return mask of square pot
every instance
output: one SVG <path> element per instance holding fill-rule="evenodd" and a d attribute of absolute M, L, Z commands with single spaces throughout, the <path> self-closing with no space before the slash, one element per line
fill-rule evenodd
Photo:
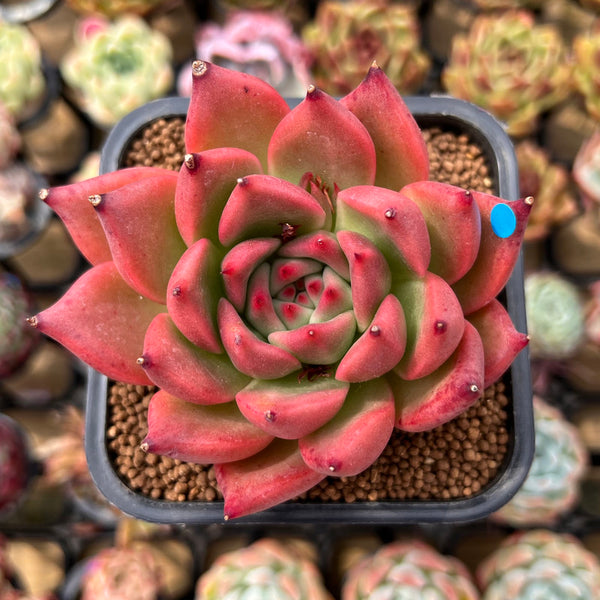
<path fill-rule="evenodd" d="M 236 519 L 235 523 L 353 523 L 376 524 L 453 523 L 476 520 L 485 517 L 505 504 L 516 492 L 527 475 L 534 453 L 534 437 L 531 382 L 528 350 L 524 349 L 517 357 L 503 379 L 512 401 L 507 408 L 507 426 L 510 436 L 508 453 L 498 475 L 481 492 L 469 497 L 447 500 L 408 500 L 344 503 L 326 503 L 288 502 L 249 516 Z M 85 442 L 90 472 L 100 491 L 113 503 L 127 514 L 149 521 L 168 523 L 206 524 L 223 521 L 223 502 L 214 502 L 154 500 L 131 489 L 121 481 L 110 460 L 106 439 L 108 378 L 90 368 L 88 381 Z M 467 102 L 447 97 L 407 97 L 405 101 L 421 128 L 439 127 L 443 130 L 468 135 L 484 152 L 497 188 L 494 193 L 507 200 L 516 200 L 519 194 L 517 165 L 512 143 L 499 122 L 483 110 Z M 168 98 L 152 102 L 128 115 L 111 131 L 102 153 L 101 172 L 115 171 L 122 163 L 127 143 L 152 121 L 159 118 L 185 117 L 189 101 L 185 98 Z M 520 331 L 526 331 L 523 283 L 523 264 L 521 256 L 503 293 L 503 299 L 515 326 Z"/>

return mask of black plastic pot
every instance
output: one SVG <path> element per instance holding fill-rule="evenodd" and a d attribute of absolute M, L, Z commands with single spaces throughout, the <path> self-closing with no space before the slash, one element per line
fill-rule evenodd
<path fill-rule="evenodd" d="M 384 501 L 357 503 L 285 503 L 247 517 L 236 519 L 236 523 L 353 523 L 376 524 L 454 523 L 476 520 L 485 517 L 505 504 L 516 492 L 527 475 L 534 453 L 534 435 L 529 356 L 526 348 L 516 359 L 504 379 L 507 385 L 507 394 L 512 394 L 507 426 L 511 436 L 510 448 L 501 472 L 485 489 L 476 495 L 464 499 L 409 501 Z M 120 509 L 133 516 L 149 521 L 168 523 L 211 523 L 223 521 L 223 502 L 173 502 L 152 499 L 132 491 L 120 480 L 111 462 L 106 445 L 107 399 L 108 379 L 91 368 L 89 374 L 86 419 L 86 450 L 91 474 L 101 492 Z M 406 103 L 422 128 L 438 126 L 443 130 L 468 134 L 473 142 L 481 146 L 492 170 L 491 176 L 497 183 L 496 194 L 508 200 L 516 200 L 519 193 L 517 164 L 512 144 L 500 123 L 485 111 L 469 103 L 449 97 L 408 97 Z M 161 117 L 185 117 L 189 101 L 185 98 L 168 98 L 152 102 L 134 111 L 117 124 L 108 137 L 102 153 L 101 173 L 119 169 L 129 141 L 152 121 Z M 518 331 L 526 331 L 523 283 L 523 265 L 521 256 L 505 289 L 505 304 Z"/>

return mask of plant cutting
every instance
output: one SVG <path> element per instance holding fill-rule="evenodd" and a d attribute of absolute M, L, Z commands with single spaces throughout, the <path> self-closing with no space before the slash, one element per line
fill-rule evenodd
<path fill-rule="evenodd" d="M 228 519 L 250 514 L 297 496 L 330 475 L 342 477 L 363 471 L 381 454 L 394 428 L 420 432 L 447 422 L 475 403 L 487 386 L 498 379 L 527 342 L 497 298 L 516 262 L 533 199 L 509 200 L 428 180 L 428 156 L 420 130 L 396 89 L 375 64 L 359 87 L 339 102 L 311 85 L 303 102 L 292 110 L 273 88 L 257 78 L 201 61 L 194 61 L 192 95 L 186 123 L 186 156 L 179 173 L 152 167 L 122 169 L 83 182 L 42 191 L 41 197 L 60 215 L 81 251 L 93 265 L 56 304 L 28 320 L 110 378 L 161 388 L 150 401 L 145 450 L 191 462 L 214 464 Z"/>

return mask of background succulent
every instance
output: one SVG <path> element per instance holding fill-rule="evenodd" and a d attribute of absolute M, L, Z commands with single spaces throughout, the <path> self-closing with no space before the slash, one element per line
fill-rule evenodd
<path fill-rule="evenodd" d="M 6 377 L 19 368 L 28 356 L 38 338 L 25 323 L 25 319 L 32 309 L 32 298 L 25 288 L 22 281 L 14 274 L 0 269 L 0 378 Z"/>
<path fill-rule="evenodd" d="M 35 196 L 39 183 L 33 172 L 23 162 L 14 162 L 5 168 L 0 170 L 0 242 L 9 242 L 17 240 L 25 236 L 32 228 L 32 206 L 36 199 Z"/>
<path fill-rule="evenodd" d="M 196 463 L 213 464 L 225 501 L 225 518 L 241 516 L 297 496 L 330 475 L 355 475 L 369 466 L 382 452 L 394 427 L 414 432 L 430 429 L 462 413 L 502 374 L 528 340 L 516 331 L 506 310 L 495 298 L 513 270 L 531 206 L 531 199 L 507 202 L 491 195 L 428 181 L 427 149 L 414 119 L 382 70 L 373 66 L 360 87 L 339 102 L 313 86 L 293 112 L 272 87 L 255 77 L 196 60 L 185 135 L 188 153 L 179 173 L 151 167 L 128 168 L 68 186 L 43 191 L 42 197 L 61 216 L 78 246 L 94 267 L 77 281 L 62 300 L 29 321 L 112 378 L 138 384 L 154 383 L 161 388 L 150 401 L 145 450 Z M 504 205 L 516 219 L 515 231 L 505 238 L 494 234 L 490 214 L 496 205 Z M 89 324 L 88 305 L 94 306 L 100 328 Z"/>
<path fill-rule="evenodd" d="M 586 140 L 577 154 L 573 166 L 573 177 L 579 188 L 586 203 L 592 210 L 596 210 L 600 205 L 600 130 Z"/>
<path fill-rule="evenodd" d="M 20 121 L 32 115 L 40 105 L 44 97 L 46 89 L 46 82 L 42 69 L 40 48 L 38 43 L 25 26 L 18 24 L 13 24 L 0 20 L 0 101 L 16 119 Z"/>
<path fill-rule="evenodd" d="M 580 485 L 588 463 L 588 454 L 575 426 L 568 422 L 559 410 L 536 396 L 534 400 L 535 446 L 535 456 L 527 477 L 515 496 L 494 515 L 494 519 L 508 524 L 514 527 L 530 527 L 541 526 L 550 527 L 556 524 L 559 518 L 573 509 L 580 496 Z"/>
<path fill-rule="evenodd" d="M 84 574 L 82 578 L 81 593 L 82 600 L 124 600 L 134 598 L 141 600 L 155 600 L 159 599 L 160 583 L 159 571 L 153 556 L 149 551 L 138 548 L 124 548 L 111 547 L 103 550 L 96 554 L 86 565 Z"/>
<path fill-rule="evenodd" d="M 0 513 L 4 516 L 13 509 L 24 494 L 29 480 L 29 463 L 28 452 L 24 433 L 14 420 L 0 413 Z"/>
<path fill-rule="evenodd" d="M 78 102 L 93 121 L 102 126 L 110 126 L 134 109 L 149 101 L 164 95 L 172 86 L 174 75 L 171 63 L 172 51 L 169 40 L 161 33 L 150 28 L 139 16 L 125 15 L 112 22 L 90 16 L 81 22 L 73 48 L 65 55 L 60 65 L 61 74 L 75 92 Z"/>
<path fill-rule="evenodd" d="M 474 21 L 468 33 L 456 35 L 453 39 L 450 59 L 442 74 L 442 82 L 451 95 L 473 102 L 484 108 L 506 123 L 508 134 L 515 136 L 525 136 L 535 131 L 539 115 L 554 106 L 568 95 L 571 69 L 565 46 L 559 33 L 553 26 L 537 24 L 532 13 L 523 10 L 505 12 L 498 15 L 479 15 Z"/>
<path fill-rule="evenodd" d="M 218 65 L 252 74 L 266 81 L 274 87 L 283 95 L 289 97 L 301 96 L 311 81 L 310 70 L 311 57 L 307 49 L 293 30 L 292 23 L 281 14 L 273 12 L 251 11 L 233 11 L 222 26 L 215 22 L 209 22 L 202 25 L 196 33 L 196 55 Z M 182 69 L 178 77 L 178 91 L 181 96 L 191 95 L 191 65 L 188 61 Z"/>
<path fill-rule="evenodd" d="M 430 60 L 421 48 L 418 22 L 414 8 L 381 0 L 373 1 L 356 0 L 349 2 L 327 1 L 319 4 L 315 19 L 303 29 L 302 37 L 314 56 L 313 71 L 317 85 L 331 94 L 346 94 L 356 87 L 362 80 L 371 63 L 375 60 L 386 73 L 396 88 L 402 93 L 414 93 L 420 88 L 430 67 Z"/>
<path fill-rule="evenodd" d="M 552 163 L 548 151 L 541 147 L 531 140 L 527 139 L 518 143 L 515 147 L 519 171 L 519 182 L 521 195 L 535 198 L 525 234 L 525 241 L 540 240 L 546 238 L 555 226 L 565 222 L 579 213 L 578 205 L 570 187 L 571 182 L 568 170 L 560 164 Z"/>
<path fill-rule="evenodd" d="M 600 39 L 600 19 L 598 19 L 591 31 L 579 34 L 573 41 L 573 83 L 583 97 L 587 111 L 596 121 L 600 120 L 600 77 L 599 73 Z"/>
<path fill-rule="evenodd" d="M 561 359 L 573 354 L 582 342 L 584 333 L 584 307 L 582 298 L 576 286 L 557 272 L 536 272 L 528 275 L 525 280 L 525 286 L 526 308 L 530 338 L 530 350 L 532 358 L 553 359 Z"/>
<path fill-rule="evenodd" d="M 246 598 L 289 600 L 333 600 L 325 587 L 320 573 L 315 563 L 281 541 L 273 538 L 262 538 L 248 546 L 221 554 L 197 581 L 195 600 L 220 600 L 226 598 L 232 600 L 242 600 Z"/>
<path fill-rule="evenodd" d="M 68 3 L 75 11 L 86 14 L 97 14 L 112 18 L 125 14 L 135 14 L 142 15 L 147 13 L 160 4 L 164 0 L 68 0 Z"/>
<path fill-rule="evenodd" d="M 0 170 L 8 166 L 15 158 L 17 153 L 21 147 L 21 138 L 18 130 L 16 126 L 16 122 L 14 117 L 0 101 Z"/>
<path fill-rule="evenodd" d="M 374 554 L 363 559 L 346 574 L 341 596 L 342 600 L 365 600 L 377 598 L 387 599 L 424 598 L 431 600 L 479 600 L 479 593 L 466 567 L 456 558 L 442 555 L 430 545 L 417 539 L 412 539 L 390 543 L 377 550 Z"/>
<path fill-rule="evenodd" d="M 535 597 L 592 600 L 597 597 L 597 591 L 600 587 L 600 567 L 597 557 L 582 546 L 578 539 L 569 534 L 555 533 L 549 530 L 538 529 L 526 532 L 518 532 L 508 537 L 499 548 L 483 561 L 477 571 L 477 579 L 483 591 L 482 600 L 503 600 L 509 597 L 518 600 L 528 600 Z"/>

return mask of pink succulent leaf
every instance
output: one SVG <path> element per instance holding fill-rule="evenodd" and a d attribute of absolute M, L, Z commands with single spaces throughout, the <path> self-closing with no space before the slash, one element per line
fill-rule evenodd
<path fill-rule="evenodd" d="M 225 256 L 221 264 L 221 273 L 226 296 L 236 309 L 241 312 L 246 304 L 247 289 L 249 278 L 258 265 L 261 264 L 279 248 L 281 241 L 275 238 L 254 238 L 235 245 Z"/>
<path fill-rule="evenodd" d="M 298 233 L 308 233 L 322 228 L 325 220 L 325 212 L 314 198 L 306 191 L 284 180 L 266 175 L 250 175 L 239 180 L 223 210 L 219 223 L 218 232 L 220 242 L 227 247 L 249 238 L 260 237 L 280 236 L 285 232 L 286 226 L 298 229 Z"/>
<path fill-rule="evenodd" d="M 271 269 L 270 280 L 270 288 L 271 294 L 275 296 L 290 284 L 301 278 L 321 271 L 323 267 L 318 261 L 310 259 L 278 258 L 273 261 Z"/>
<path fill-rule="evenodd" d="M 352 311 L 346 311 L 327 321 L 320 323 L 310 323 L 296 329 L 272 332 L 268 337 L 269 342 L 275 347 L 281 348 L 288 352 L 302 362 L 308 364 L 331 364 L 341 359 L 352 343 L 356 328 L 356 322 Z"/>
<path fill-rule="evenodd" d="M 329 421 L 342 407 L 349 389 L 349 384 L 330 377 L 318 377 L 313 379 L 294 374 L 273 382 L 254 380 L 236 394 L 237 405 L 248 420 L 271 435 L 284 439 L 297 439 L 314 431 Z"/>
<path fill-rule="evenodd" d="M 257 454 L 244 460 L 214 465 L 217 483 L 225 498 L 224 511 L 226 520 L 236 518 L 266 509 L 293 498 L 306 491 L 324 479 L 324 475 L 316 472 L 308 467 L 302 459 L 296 441 L 279 439 L 275 439 L 269 446 Z"/>
<path fill-rule="evenodd" d="M 274 308 L 273 301 L 270 291 L 270 274 L 271 268 L 268 263 L 263 263 L 252 273 L 248 285 L 248 300 L 246 306 L 245 316 L 249 324 L 265 337 L 274 331 L 285 329 L 286 326 L 282 322 Z"/>
<path fill-rule="evenodd" d="M 361 84 L 347 96 L 341 99 L 340 103 L 350 110 L 365 126 L 375 145 L 377 168 L 375 185 L 395 190 L 401 189 L 404 185 L 416 181 L 425 181 L 429 179 L 429 159 L 426 145 L 418 125 L 395 87 L 379 67 L 373 65 Z"/>
<path fill-rule="evenodd" d="M 209 406 L 204 406 L 187 402 L 171 395 L 164 390 L 160 390 L 151 398 L 148 410 L 148 433 L 142 444 L 148 452 L 164 455 L 175 459 L 198 464 L 209 464 L 241 460 L 263 450 L 274 438 L 245 420 L 234 402 Z"/>
<path fill-rule="evenodd" d="M 444 365 L 426 377 L 409 381 L 400 378 L 391 373 L 386 376 L 393 390 L 396 401 L 396 417 L 395 426 L 400 429 L 413 432 L 430 430 L 451 420 L 472 406 L 482 396 L 484 380 L 484 365 L 483 344 L 476 329 L 466 321 L 462 339 L 456 350 Z"/>
<path fill-rule="evenodd" d="M 189 340 L 200 348 L 215 353 L 222 353 L 223 349 L 219 337 L 216 316 L 218 300 L 222 295 L 221 277 L 219 276 L 222 253 L 209 239 L 200 239 L 186 250 L 177 263 L 168 282 L 166 300 L 167 309 L 176 326 Z"/>
<path fill-rule="evenodd" d="M 311 86 L 304 100 L 283 119 L 275 131 L 269 145 L 268 152 L 269 173 L 296 184 L 300 183 L 307 172 L 320 179 L 332 194 L 336 188 L 342 189 L 357 185 L 370 185 L 374 183 L 376 166 L 374 145 L 364 125 L 348 110 L 333 98 L 324 92 Z"/>
<path fill-rule="evenodd" d="M 337 197 L 337 208 L 335 228 L 336 232 L 347 230 L 354 231 L 363 235 L 372 241 L 381 251 L 395 274 L 423 276 L 430 262 L 431 248 L 426 222 L 417 205 L 406 196 L 393 190 L 372 186 L 357 186 L 340 191 Z"/>
<path fill-rule="evenodd" d="M 277 315 L 284 325 L 286 329 L 295 329 L 308 324 L 310 321 L 313 311 L 309 308 L 301 305 L 296 302 L 283 301 L 274 298 L 273 303 L 274 309 Z"/>
<path fill-rule="evenodd" d="M 141 385 L 152 385 L 151 381 L 136 362 L 142 350 L 146 329 L 154 317 L 165 310 L 164 306 L 142 297 L 127 285 L 112 262 L 105 262 L 92 268 L 81 276 L 57 302 L 37 315 L 33 321 L 42 333 L 54 339 L 92 367 L 113 379 Z"/>
<path fill-rule="evenodd" d="M 477 257 L 481 236 L 481 220 L 478 206 L 470 192 L 448 184 L 426 181 L 420 181 L 405 186 L 401 192 L 415 202 L 425 217 L 431 244 L 431 260 L 428 270 L 439 275 L 451 285 L 465 275 L 473 265 Z"/>
<path fill-rule="evenodd" d="M 518 332 L 504 306 L 498 300 L 494 299 L 482 308 L 468 316 L 468 320 L 477 330 L 483 343 L 485 362 L 484 385 L 485 389 L 499 379 L 512 363 L 521 350 L 528 344 L 529 338 L 525 333 Z"/>
<path fill-rule="evenodd" d="M 389 294 L 383 300 L 372 321 L 360 338 L 353 344 L 339 363 L 335 376 L 337 380 L 353 382 L 362 382 L 377 378 L 385 374 L 396 366 L 404 355 L 407 337 L 404 313 L 401 303 L 393 294 Z"/>
<path fill-rule="evenodd" d="M 232 362 L 238 370 L 253 378 L 262 379 L 277 379 L 299 370 L 301 365 L 298 359 L 285 349 L 275 346 L 262 340 L 248 328 L 231 303 L 222 297 L 218 305 L 218 324 L 221 337 L 224 347 Z"/>
<path fill-rule="evenodd" d="M 186 151 L 190 153 L 200 152 L 214 148 L 231 147 L 241 148 L 250 152 L 258 158 L 266 173 L 268 144 L 278 124 L 290 111 L 286 102 L 272 86 L 254 76 L 226 69 L 204 61 L 194 61 L 192 68 L 192 90 L 185 128 Z"/>
<path fill-rule="evenodd" d="M 143 352 L 139 361 L 150 379 L 158 386 L 175 396 L 188 402 L 205 405 L 218 404 L 233 401 L 237 392 L 249 383 L 249 378 L 237 370 L 226 355 L 210 353 L 197 347 L 178 331 L 170 316 L 166 313 L 161 313 L 155 317 L 148 327 L 144 341 Z"/>
<path fill-rule="evenodd" d="M 208 238 L 218 244 L 218 224 L 223 209 L 238 179 L 250 174 L 262 173 L 262 169 L 259 160 L 252 154 L 239 148 L 216 148 L 199 153 L 187 154 L 180 170 L 175 197 L 175 215 L 180 234 L 188 246 L 202 238 Z"/>
<path fill-rule="evenodd" d="M 453 288 L 463 307 L 464 313 L 468 315 L 482 307 L 493 299 L 505 286 L 513 270 L 519 255 L 524 234 L 533 202 L 530 197 L 514 201 L 507 201 L 488 194 L 477 192 L 472 192 L 481 214 L 481 241 L 478 256 L 472 268 L 459 280 L 453 284 Z M 498 203 L 507 204 L 514 212 L 516 219 L 516 229 L 509 237 L 503 238 L 496 235 L 492 228 L 490 215 L 493 208 Z"/>
<path fill-rule="evenodd" d="M 125 281 L 140 294 L 156 302 L 166 303 L 166 296 L 168 281 L 175 266 L 186 248 L 177 229 L 173 208 L 177 174 L 165 169 L 160 177 L 142 179 L 102 195 L 94 202 L 95 208 L 105 232 L 115 264 Z"/>
<path fill-rule="evenodd" d="M 350 273 L 348 261 L 341 249 L 337 239 L 334 234 L 328 231 L 319 231 L 297 237 L 286 243 L 279 251 L 279 255 L 284 257 L 309 258 L 316 260 L 330 267 L 343 278 L 350 282 Z"/>
<path fill-rule="evenodd" d="M 392 275 L 389 265 L 380 251 L 367 237 L 352 231 L 339 231 L 336 236 L 350 266 L 350 274 L 352 297 L 357 324 L 359 331 L 366 331 L 384 297 L 388 294 L 391 288 Z"/>
<path fill-rule="evenodd" d="M 62 220 L 75 244 L 87 260 L 93 265 L 112 260 L 112 256 L 102 226 L 94 209 L 89 200 L 90 196 L 98 196 L 143 178 L 160 176 L 164 173 L 163 169 L 151 167 L 133 167 L 98 176 L 73 184 L 51 188 L 40 192 L 40 196 L 57 214 Z"/>
<path fill-rule="evenodd" d="M 461 307 L 450 286 L 440 277 L 428 271 L 423 278 L 402 281 L 393 287 L 393 292 L 401 302 L 405 313 L 407 328 L 407 344 L 405 354 L 395 370 L 400 377 L 410 380 L 417 379 L 428 375 L 442 365 L 456 349 L 463 335 L 464 327 L 464 318 Z"/>
<path fill-rule="evenodd" d="M 319 323 L 327 321 L 339 314 L 353 309 L 351 286 L 331 268 L 325 267 L 322 272 L 323 290 L 319 300 L 310 317 L 310 323 Z"/>
<path fill-rule="evenodd" d="M 388 443 L 394 427 L 395 409 L 394 398 L 391 388 L 385 379 L 375 379 L 365 383 L 351 385 L 343 406 L 333 419 L 321 428 L 299 440 L 299 447 L 304 462 L 311 468 L 324 475 L 349 476 L 355 475 L 366 469 L 377 459 Z"/>

